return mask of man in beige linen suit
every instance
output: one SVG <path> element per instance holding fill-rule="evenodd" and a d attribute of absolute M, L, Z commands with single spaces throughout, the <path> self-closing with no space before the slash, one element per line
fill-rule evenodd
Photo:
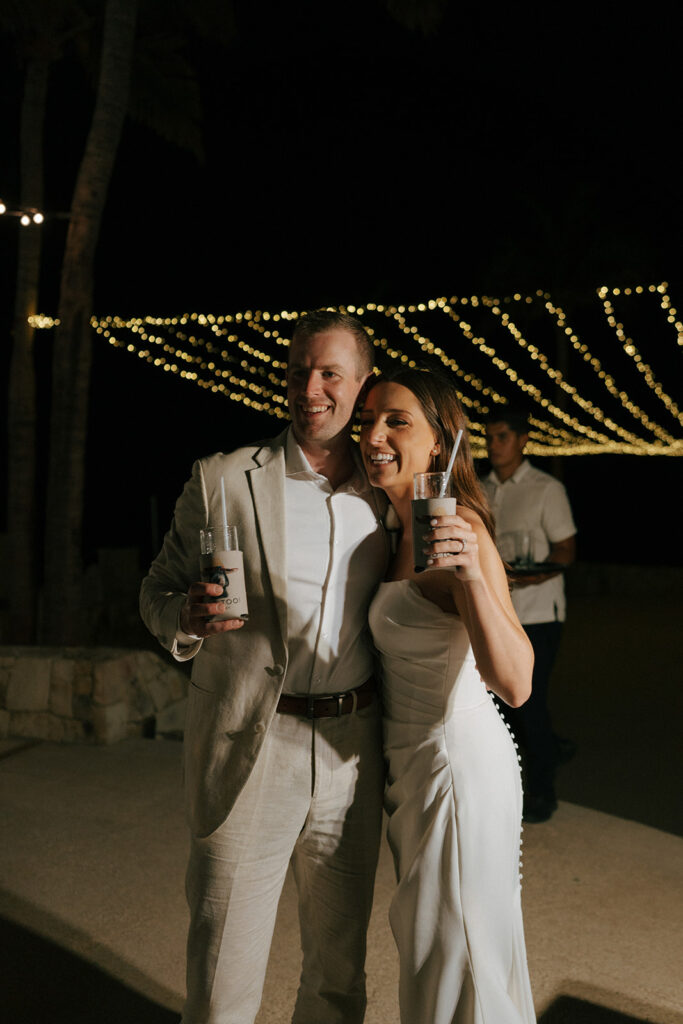
<path fill-rule="evenodd" d="M 300 1024 L 361 1024 L 365 1010 L 365 944 L 379 843 L 383 778 L 379 713 L 366 620 L 369 602 L 386 566 L 388 551 L 376 498 L 365 477 L 349 437 L 354 410 L 372 367 L 372 348 L 361 322 L 339 313 L 316 312 L 300 319 L 293 334 L 288 363 L 288 401 L 292 426 L 276 439 L 198 461 L 176 507 L 173 524 L 141 590 L 141 613 L 151 631 L 178 661 L 194 658 L 185 735 L 184 768 L 192 842 L 186 885 L 191 918 L 188 942 L 187 997 L 182 1024 L 251 1024 L 258 1011 L 277 907 L 288 864 L 292 863 L 299 895 L 303 965 L 293 1022 Z M 225 483 L 228 522 L 237 525 L 244 556 L 250 621 L 210 622 L 220 588 L 197 580 L 200 529 L 221 520 L 221 478 Z"/>

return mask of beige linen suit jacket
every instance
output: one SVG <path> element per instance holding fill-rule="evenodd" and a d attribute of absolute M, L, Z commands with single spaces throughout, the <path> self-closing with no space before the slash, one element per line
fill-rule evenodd
<path fill-rule="evenodd" d="M 141 588 L 140 611 L 148 628 L 178 661 L 194 658 L 185 729 L 184 773 L 191 830 L 198 836 L 208 836 L 224 822 L 252 769 L 277 706 L 288 664 L 287 585 L 285 519 L 285 432 L 273 439 L 240 449 L 228 455 L 220 453 L 195 462 L 192 475 L 176 505 L 173 522 Z M 245 578 L 250 619 L 245 626 L 179 650 L 176 638 L 179 616 L 189 585 L 199 577 L 199 531 L 208 524 L 222 521 L 220 479 L 225 480 L 228 523 L 236 524 L 245 564 Z M 381 526 L 382 497 L 374 496 L 379 529 Z"/>

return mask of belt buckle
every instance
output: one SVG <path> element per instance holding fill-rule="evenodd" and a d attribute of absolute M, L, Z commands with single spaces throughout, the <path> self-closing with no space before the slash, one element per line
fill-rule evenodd
<path fill-rule="evenodd" d="M 349 691 L 344 691 L 324 697 L 316 696 L 310 694 L 306 696 L 306 710 L 305 714 L 307 719 L 313 719 L 316 717 L 315 712 L 315 702 L 319 699 L 335 700 L 337 704 L 335 717 L 342 717 L 343 713 L 343 701 L 349 695 Z M 355 693 L 351 690 L 351 694 L 354 698 L 354 711 L 356 702 L 355 697 Z"/>

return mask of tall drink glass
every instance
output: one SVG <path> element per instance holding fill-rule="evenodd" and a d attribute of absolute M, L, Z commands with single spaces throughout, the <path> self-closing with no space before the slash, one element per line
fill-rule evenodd
<path fill-rule="evenodd" d="M 457 500 L 453 495 L 453 480 L 452 475 L 441 472 L 414 473 L 414 498 L 411 503 L 412 513 L 413 548 L 415 571 L 420 572 L 427 568 L 427 555 L 422 551 L 425 545 L 424 534 L 430 531 L 429 521 L 433 516 L 456 515 Z"/>
<path fill-rule="evenodd" d="M 207 621 L 221 621 L 229 619 L 249 620 L 244 577 L 243 556 L 238 546 L 237 530 L 236 526 L 224 525 L 210 525 L 200 532 L 200 577 L 203 582 L 217 584 L 224 588 L 220 597 L 210 597 L 210 603 L 223 602 L 224 610 Z"/>

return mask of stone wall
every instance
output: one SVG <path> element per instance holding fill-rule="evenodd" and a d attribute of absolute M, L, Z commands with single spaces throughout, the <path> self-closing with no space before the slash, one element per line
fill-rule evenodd
<path fill-rule="evenodd" d="M 0 737 L 26 737 L 62 742 L 112 743 L 130 736 L 178 735 L 182 733 L 188 681 L 185 674 L 154 652 L 105 648 L 0 647 Z"/>

